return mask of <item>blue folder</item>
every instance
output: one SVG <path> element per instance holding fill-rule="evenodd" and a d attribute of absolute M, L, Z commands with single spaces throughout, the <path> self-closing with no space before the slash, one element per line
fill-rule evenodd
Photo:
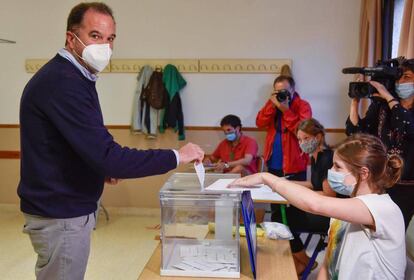
<path fill-rule="evenodd" d="M 254 210 L 254 206 L 253 201 L 251 197 L 250 191 L 244 191 L 242 194 L 241 206 L 244 223 L 248 248 L 250 263 L 254 279 L 256 279 L 256 259 L 257 245 L 256 226 L 256 222 Z"/>

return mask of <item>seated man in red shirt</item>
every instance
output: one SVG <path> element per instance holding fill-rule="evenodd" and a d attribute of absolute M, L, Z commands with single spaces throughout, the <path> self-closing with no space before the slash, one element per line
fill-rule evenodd
<path fill-rule="evenodd" d="M 232 173 L 240 173 L 242 176 L 255 173 L 257 172 L 257 158 L 258 146 L 256 140 L 243 134 L 241 131 L 241 127 L 242 127 L 240 118 L 234 115 L 227 115 L 222 119 L 220 124 L 222 129 L 224 132 L 226 139 L 220 142 L 214 153 L 203 162 L 208 165 L 211 164 L 215 168 L 215 172 Z"/>

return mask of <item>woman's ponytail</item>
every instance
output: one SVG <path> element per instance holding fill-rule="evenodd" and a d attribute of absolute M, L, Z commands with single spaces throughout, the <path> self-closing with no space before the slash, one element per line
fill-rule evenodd
<path fill-rule="evenodd" d="M 400 156 L 394 154 L 388 156 L 388 161 L 387 159 L 386 167 L 383 178 L 384 185 L 387 189 L 391 187 L 399 181 L 402 173 L 403 165 L 403 161 Z"/>

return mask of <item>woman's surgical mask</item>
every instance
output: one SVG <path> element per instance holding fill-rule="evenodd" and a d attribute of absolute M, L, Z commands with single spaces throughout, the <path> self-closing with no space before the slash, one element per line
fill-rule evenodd
<path fill-rule="evenodd" d="M 236 132 L 233 132 L 225 134 L 227 140 L 232 142 L 236 140 L 237 139 L 237 135 Z"/>
<path fill-rule="evenodd" d="M 327 179 L 330 186 L 335 192 L 344 195 L 350 196 L 354 190 L 355 184 L 349 186 L 344 183 L 346 176 L 351 175 L 351 173 L 344 173 L 335 171 L 331 169 L 329 169 Z"/>
<path fill-rule="evenodd" d="M 91 44 L 87 46 L 73 33 L 76 38 L 78 39 L 81 44 L 85 46 L 84 50 L 83 50 L 81 59 L 82 59 L 92 68 L 98 72 L 99 72 L 103 71 L 108 64 L 110 60 L 112 53 L 112 51 L 109 44 L 108 43 L 104 44 Z"/>
<path fill-rule="evenodd" d="M 410 97 L 414 94 L 414 83 L 412 82 L 408 82 L 406 83 L 396 84 L 396 86 L 395 90 L 398 96 L 402 99 L 406 99 Z"/>
<path fill-rule="evenodd" d="M 314 138 L 311 139 L 307 141 L 304 141 L 300 143 L 300 147 L 303 152 L 307 154 L 311 154 L 316 151 L 317 147 L 318 149 L 319 143 L 315 136 Z"/>

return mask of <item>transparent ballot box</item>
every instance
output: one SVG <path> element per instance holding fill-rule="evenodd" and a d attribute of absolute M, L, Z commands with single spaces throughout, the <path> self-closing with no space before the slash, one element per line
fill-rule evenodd
<path fill-rule="evenodd" d="M 241 197 L 241 193 L 202 190 L 196 174 L 192 173 L 175 173 L 169 178 L 160 191 L 161 215 L 161 235 L 162 251 L 161 268 L 160 272 L 162 276 L 183 276 L 240 278 L 240 238 L 238 230 L 239 226 L 239 216 Z M 207 174 L 205 176 L 205 187 L 220 179 L 238 178 L 240 176 L 232 174 Z"/>

